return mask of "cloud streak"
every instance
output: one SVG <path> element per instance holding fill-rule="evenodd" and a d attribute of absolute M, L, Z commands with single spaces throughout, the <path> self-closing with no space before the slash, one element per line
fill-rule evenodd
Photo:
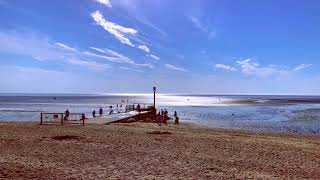
<path fill-rule="evenodd" d="M 69 59 L 67 62 L 67 63 L 80 66 L 83 66 L 93 70 L 105 70 L 109 68 L 111 68 L 111 66 L 107 64 L 98 63 L 95 61 L 80 60 L 74 59 Z"/>
<path fill-rule="evenodd" d="M 288 74 L 288 72 L 287 70 L 283 70 L 272 67 L 271 66 L 267 67 L 262 67 L 258 64 L 256 63 L 252 63 L 250 58 L 247 59 L 236 61 L 240 66 L 241 68 L 241 72 L 246 75 L 254 75 L 262 77 L 266 77 L 274 75 L 279 75 Z"/>
<path fill-rule="evenodd" d="M 126 34 L 133 35 L 137 33 L 138 31 L 132 28 L 130 28 L 124 27 L 109 21 L 105 19 L 103 15 L 99 12 L 101 11 L 96 11 L 92 13 L 91 12 L 91 16 L 95 22 L 105 30 L 111 34 L 122 43 L 130 46 L 135 47 L 135 46 L 126 35 Z"/>
<path fill-rule="evenodd" d="M 151 63 L 144 63 L 142 64 L 135 64 L 136 66 L 141 67 L 147 67 L 151 69 L 155 68 L 154 67 Z"/>
<path fill-rule="evenodd" d="M 157 56 L 152 54 L 149 54 L 148 56 L 156 60 L 160 60 L 160 57 Z"/>
<path fill-rule="evenodd" d="M 300 65 L 294 68 L 293 71 L 299 71 L 307 68 L 313 65 L 311 64 L 300 64 Z"/>
<path fill-rule="evenodd" d="M 59 42 L 54 44 L 57 45 L 57 46 L 62 48 L 66 50 L 74 52 L 78 50 L 62 43 Z"/>
<path fill-rule="evenodd" d="M 119 57 L 109 56 L 97 54 L 89 51 L 85 51 L 81 53 L 87 56 L 94 57 L 107 60 L 111 62 L 122 63 L 126 63 L 133 64 L 134 62 L 132 60 L 128 59 L 125 57 Z"/>
<path fill-rule="evenodd" d="M 228 65 L 220 64 L 216 64 L 214 67 L 218 69 L 221 69 L 225 71 L 236 71 L 236 68 L 233 67 Z"/>
<path fill-rule="evenodd" d="M 194 16 L 190 16 L 188 17 L 192 24 L 194 28 L 201 30 L 203 32 L 207 33 L 208 38 L 209 40 L 213 39 L 217 37 L 217 31 L 211 27 L 210 28 L 210 24 L 206 24 L 204 23 L 198 18 Z"/>
<path fill-rule="evenodd" d="M 23 31 L 14 31 L 0 32 L 0 52 L 8 53 L 13 54 L 30 55 L 35 59 L 43 61 L 49 60 L 53 60 L 62 59 L 67 56 L 70 56 L 70 53 L 67 53 L 63 47 L 59 47 L 51 42 L 48 37 L 42 34 L 33 32 L 29 30 L 25 30 Z"/>
<path fill-rule="evenodd" d="M 101 58 L 114 62 L 123 63 L 127 63 L 133 65 L 137 67 L 146 67 L 152 69 L 155 67 L 150 63 L 142 63 L 140 64 L 135 62 L 129 58 L 119 53 L 109 49 L 103 48 L 105 49 L 100 48 L 92 47 L 89 48 L 91 49 L 104 54 L 105 55 L 101 55 L 87 51 L 83 52 L 86 55 Z"/>
<path fill-rule="evenodd" d="M 181 67 L 177 67 L 177 66 L 170 64 L 165 64 L 165 67 L 168 69 L 178 71 L 187 72 L 187 70 Z"/>
<path fill-rule="evenodd" d="M 194 16 L 190 16 L 189 18 L 195 28 L 200 29 L 200 30 L 205 32 L 206 30 L 207 32 L 207 27 L 203 25 L 201 21 L 196 17 Z"/>
<path fill-rule="evenodd" d="M 150 53 L 150 49 L 145 45 L 139 45 L 138 48 L 148 53 Z"/>
<path fill-rule="evenodd" d="M 110 8 L 112 7 L 112 5 L 109 0 L 97 0 L 95 1 Z"/>

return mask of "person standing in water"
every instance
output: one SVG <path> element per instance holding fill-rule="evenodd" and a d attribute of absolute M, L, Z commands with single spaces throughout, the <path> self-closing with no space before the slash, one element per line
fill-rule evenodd
<path fill-rule="evenodd" d="M 137 110 L 140 115 L 141 109 L 141 107 L 139 103 L 137 106 Z"/>
<path fill-rule="evenodd" d="M 93 118 L 95 118 L 96 117 L 96 113 L 95 109 L 92 113 Z"/>
<path fill-rule="evenodd" d="M 103 113 L 103 111 L 102 107 L 100 107 L 99 112 L 100 117 L 102 117 Z"/>

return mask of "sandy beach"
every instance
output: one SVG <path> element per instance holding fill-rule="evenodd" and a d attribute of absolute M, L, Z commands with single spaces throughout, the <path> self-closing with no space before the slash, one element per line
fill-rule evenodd
<path fill-rule="evenodd" d="M 278 179 L 288 178 L 293 179 L 320 179 L 320 140 L 319 136 L 278 133 L 247 132 L 238 130 L 216 129 L 210 129 L 189 124 L 161 126 L 150 123 L 115 124 L 105 125 L 88 124 L 84 126 L 74 125 L 39 125 L 35 123 L 10 122 L 6 123 L 2 122 L 0 126 L 0 179 L 14 179 L 18 178 L 27 179 L 33 178 L 42 179 L 144 179 L 241 179 L 249 178 Z"/>

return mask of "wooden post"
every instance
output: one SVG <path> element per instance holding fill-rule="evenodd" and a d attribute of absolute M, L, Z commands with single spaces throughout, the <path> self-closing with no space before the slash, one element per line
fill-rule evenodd
<path fill-rule="evenodd" d="M 65 124 L 64 123 L 63 120 L 64 122 L 64 113 L 62 113 L 61 120 L 61 125 Z"/>
<path fill-rule="evenodd" d="M 40 125 L 42 125 L 43 121 L 43 114 L 41 112 L 41 120 Z"/>

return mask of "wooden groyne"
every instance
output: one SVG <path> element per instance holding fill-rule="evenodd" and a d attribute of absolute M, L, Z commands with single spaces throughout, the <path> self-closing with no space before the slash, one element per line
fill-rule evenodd
<path fill-rule="evenodd" d="M 156 115 L 156 109 L 154 108 L 150 109 L 149 109 L 145 111 L 141 111 L 141 112 L 135 115 L 130 116 L 125 118 L 118 119 L 107 123 L 105 124 L 118 123 L 128 123 L 140 121 L 146 121 L 150 122 L 150 121 L 154 120 L 154 119 Z"/>

